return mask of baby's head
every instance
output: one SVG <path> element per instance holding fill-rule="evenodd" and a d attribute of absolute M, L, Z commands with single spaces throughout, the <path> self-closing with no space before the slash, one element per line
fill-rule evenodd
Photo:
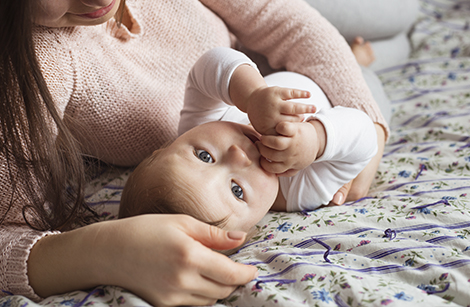
<path fill-rule="evenodd" d="M 278 177 L 263 170 L 260 164 L 260 154 L 255 144 L 258 139 L 258 133 L 250 126 L 227 122 L 211 122 L 193 128 L 178 138 L 169 146 L 155 152 L 140 164 L 131 175 L 123 191 L 119 216 L 124 217 L 150 213 L 188 214 L 204 222 L 229 230 L 249 231 L 266 213 L 275 201 L 278 191 Z"/>

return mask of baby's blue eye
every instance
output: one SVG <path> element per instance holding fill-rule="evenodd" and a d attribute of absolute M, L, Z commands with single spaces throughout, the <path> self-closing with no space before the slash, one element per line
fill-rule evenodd
<path fill-rule="evenodd" d="M 202 161 L 206 163 L 213 163 L 214 161 L 211 155 L 207 151 L 203 150 L 195 150 L 195 153 L 198 158 Z"/>
<path fill-rule="evenodd" d="M 244 195 L 243 190 L 239 185 L 232 181 L 231 186 L 232 193 L 239 199 L 243 200 L 244 199 Z"/>

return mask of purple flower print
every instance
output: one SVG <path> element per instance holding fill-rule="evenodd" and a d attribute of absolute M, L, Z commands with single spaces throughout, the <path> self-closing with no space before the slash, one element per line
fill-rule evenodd
<path fill-rule="evenodd" d="M 342 283 L 344 284 L 340 284 L 340 286 L 342 289 L 346 289 L 350 288 L 350 285 L 347 283 Z"/>
<path fill-rule="evenodd" d="M 122 296 L 121 296 L 117 298 L 117 301 L 119 305 L 121 305 L 125 303 L 126 301 L 124 297 Z"/>
<path fill-rule="evenodd" d="M 388 305 L 394 301 L 390 299 L 385 299 L 381 301 L 381 305 L 385 305 L 384 306 Z"/>
<path fill-rule="evenodd" d="M 361 246 L 369 244 L 371 241 L 369 240 L 361 240 L 359 244 L 357 245 L 358 247 Z"/>
<path fill-rule="evenodd" d="M 266 236 L 265 235 L 264 240 L 270 240 L 274 238 L 274 235 L 272 234 L 270 234 Z"/>
<path fill-rule="evenodd" d="M 259 293 L 263 291 L 263 287 L 262 289 L 261 284 L 264 282 L 260 281 L 257 281 L 253 286 L 251 290 L 252 291 L 257 292 Z"/>
<path fill-rule="evenodd" d="M 312 273 L 308 273 L 307 274 L 306 273 L 302 279 L 300 280 L 303 281 L 313 280 L 314 277 L 316 277 L 316 274 Z"/>

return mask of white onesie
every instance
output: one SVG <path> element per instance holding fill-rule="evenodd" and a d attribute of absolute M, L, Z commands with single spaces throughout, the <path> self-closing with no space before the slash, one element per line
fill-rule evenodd
<path fill-rule="evenodd" d="M 375 155 L 377 151 L 377 138 L 373 122 L 365 113 L 360 110 L 338 106 L 332 109 L 327 98 L 318 86 L 310 79 L 300 74 L 289 72 L 280 72 L 264 77 L 268 86 L 277 86 L 307 90 L 311 92 L 311 97 L 307 99 L 299 99 L 294 101 L 316 105 L 318 111 L 314 114 L 305 114 L 304 121 L 314 118 L 322 123 L 325 128 L 327 138 L 326 145 L 323 155 L 293 177 L 279 177 L 281 191 L 287 202 L 286 211 L 292 211 L 313 210 L 324 204 L 328 204 L 339 189 L 358 175 Z M 209 51 L 200 58 L 191 70 L 187 81 L 184 106 L 182 111 L 178 129 L 180 135 L 198 125 L 213 121 L 228 121 L 246 124 L 250 123 L 247 115 L 234 106 L 229 95 L 229 84 L 233 73 L 238 66 L 247 64 L 257 69 L 256 65 L 245 55 L 233 49 L 220 47 Z"/>

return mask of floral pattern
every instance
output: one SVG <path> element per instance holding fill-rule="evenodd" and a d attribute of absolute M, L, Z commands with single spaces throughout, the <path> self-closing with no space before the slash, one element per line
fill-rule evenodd
<path fill-rule="evenodd" d="M 392 102 L 393 112 L 390 137 L 380 166 L 368 197 L 346 205 L 296 213 L 268 213 L 256 227 L 256 233 L 247 244 L 231 257 L 234 261 L 258 266 L 260 276 L 238 290 L 215 306 L 421 306 L 470 306 L 470 242 L 470 36 L 469 27 L 470 3 L 453 0 L 421 0 L 421 14 L 411 34 L 413 49 L 411 58 L 406 64 L 381 70 L 379 75 Z M 23 297 L 11 295 L 0 300 L 0 307 L 23 306 L 149 306 L 143 300 L 120 288 L 107 286 L 97 288 L 87 293 L 79 291 L 51 297 L 37 304 Z M 116 218 L 122 188 L 131 170 L 101 167 L 87 189 L 88 200 L 101 211 L 103 220 Z"/>

